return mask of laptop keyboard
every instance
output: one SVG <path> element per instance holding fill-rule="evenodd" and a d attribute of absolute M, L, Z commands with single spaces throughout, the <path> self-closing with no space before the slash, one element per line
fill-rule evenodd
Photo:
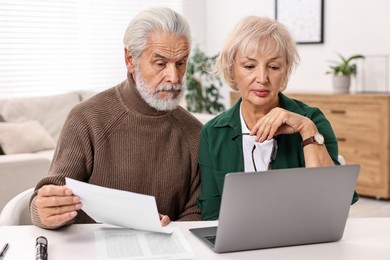
<path fill-rule="evenodd" d="M 206 236 L 205 238 L 209 241 L 214 245 L 215 244 L 216 236 L 214 235 L 210 236 Z"/>

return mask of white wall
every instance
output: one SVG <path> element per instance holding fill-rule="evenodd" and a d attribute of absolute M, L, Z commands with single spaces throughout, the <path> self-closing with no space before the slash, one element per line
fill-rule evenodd
<path fill-rule="evenodd" d="M 325 74 L 330 60 L 338 59 L 335 53 L 339 52 L 346 56 L 357 53 L 367 55 L 390 54 L 390 1 L 386 0 L 325 0 L 324 15 L 324 44 L 298 45 L 301 61 L 297 69 L 293 74 L 287 89 L 288 92 L 332 92 L 331 76 Z M 192 5 L 191 10 L 185 10 L 185 16 L 188 11 L 197 12 L 188 17 L 193 29 L 194 39 L 201 41 L 201 45 L 206 52 L 211 55 L 216 54 L 221 47 L 230 30 L 241 17 L 248 15 L 256 15 L 274 17 L 274 0 L 213 0 L 209 1 L 203 0 L 192 0 Z M 222 92 L 225 98 L 225 103 L 229 107 L 229 87 L 225 86 Z M 352 91 L 359 90 L 357 83 L 353 81 Z"/>
<path fill-rule="evenodd" d="M 203 50 L 207 50 L 207 44 L 206 31 L 207 25 L 206 14 L 207 10 L 206 5 L 206 0 L 183 0 L 183 13 L 186 18 L 191 25 L 191 29 L 192 39 L 193 45 L 198 45 Z"/>

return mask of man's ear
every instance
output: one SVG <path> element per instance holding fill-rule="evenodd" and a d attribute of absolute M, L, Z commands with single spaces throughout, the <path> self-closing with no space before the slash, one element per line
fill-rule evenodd
<path fill-rule="evenodd" d="M 129 73 L 133 73 L 135 70 L 135 60 L 132 54 L 125 48 L 124 51 L 125 60 L 127 69 Z"/>

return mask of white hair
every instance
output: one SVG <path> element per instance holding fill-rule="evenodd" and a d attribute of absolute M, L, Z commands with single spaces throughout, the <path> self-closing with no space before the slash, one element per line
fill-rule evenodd
<path fill-rule="evenodd" d="M 180 37 L 185 37 L 190 45 L 191 43 L 191 34 L 189 25 L 185 18 L 176 12 L 168 8 L 151 8 L 153 9 L 148 9 L 138 14 L 129 24 L 125 33 L 123 41 L 126 49 L 131 53 L 134 58 L 138 60 L 146 46 L 149 34 L 153 32 L 161 32 L 171 34 Z"/>

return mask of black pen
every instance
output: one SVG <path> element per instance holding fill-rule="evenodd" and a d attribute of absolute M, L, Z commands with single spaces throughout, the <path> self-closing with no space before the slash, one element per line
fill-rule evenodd
<path fill-rule="evenodd" d="M 42 236 L 41 236 L 36 239 L 36 260 L 46 260 L 48 259 L 48 255 L 47 251 L 48 247 L 48 242 L 46 238 Z"/>
<path fill-rule="evenodd" d="M 6 243 L 1 251 L 0 255 L 0 259 L 3 259 L 9 247 L 9 243 Z"/>

